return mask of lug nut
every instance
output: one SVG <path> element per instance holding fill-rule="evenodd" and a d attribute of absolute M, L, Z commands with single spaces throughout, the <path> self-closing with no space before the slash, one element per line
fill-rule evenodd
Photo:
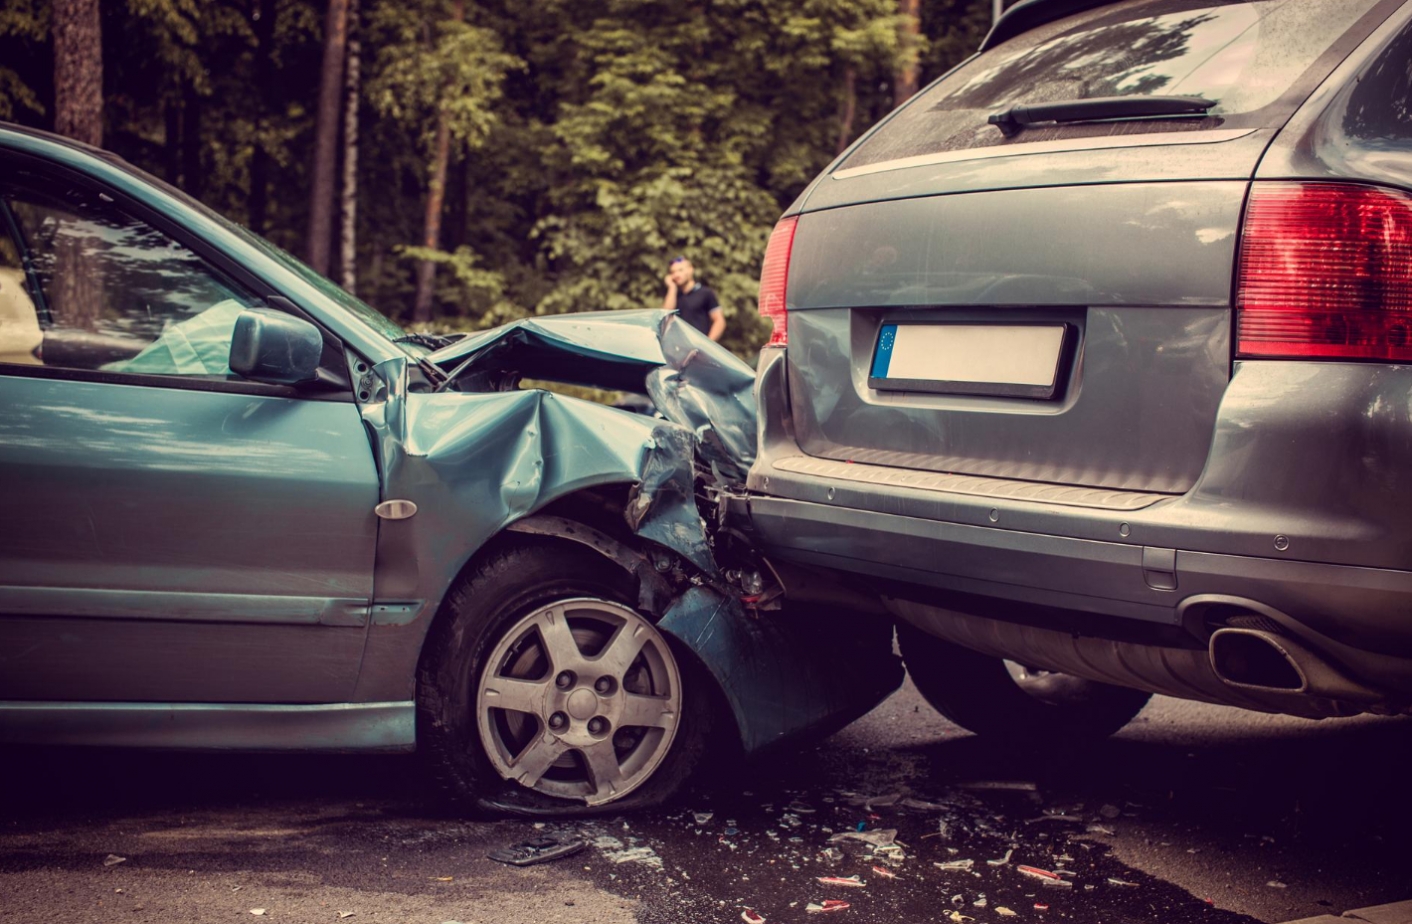
<path fill-rule="evenodd" d="M 574 684 L 575 678 L 572 672 L 564 671 L 559 674 L 556 678 L 556 686 L 561 689 L 566 689 L 570 687 Z"/>
<path fill-rule="evenodd" d="M 596 735 L 604 733 L 608 725 L 607 721 L 600 717 L 596 717 L 590 720 L 587 727 L 589 732 Z"/>
<path fill-rule="evenodd" d="M 565 727 L 567 723 L 567 718 L 562 712 L 555 712 L 549 718 L 548 722 L 550 729 L 559 730 Z"/>
<path fill-rule="evenodd" d="M 613 679 L 607 676 L 599 677 L 595 684 L 595 690 L 599 693 L 605 695 L 609 694 L 613 690 L 614 684 Z"/>

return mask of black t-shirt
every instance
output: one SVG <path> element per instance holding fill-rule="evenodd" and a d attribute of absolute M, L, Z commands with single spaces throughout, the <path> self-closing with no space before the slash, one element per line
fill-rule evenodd
<path fill-rule="evenodd" d="M 708 333 L 711 325 L 710 312 L 720 307 L 714 291 L 706 286 L 698 283 L 688 292 L 678 292 L 676 304 L 678 312 L 683 319 L 703 333 Z"/>

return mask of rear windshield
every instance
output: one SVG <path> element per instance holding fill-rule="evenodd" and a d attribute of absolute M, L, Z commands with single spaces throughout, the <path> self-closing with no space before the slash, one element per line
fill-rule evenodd
<path fill-rule="evenodd" d="M 1127 0 L 1048 23 L 988 50 L 920 94 L 848 157 L 842 170 L 917 155 L 1104 134 L 1201 129 L 1250 123 L 1238 116 L 1260 113 L 1260 124 L 1282 123 L 1297 100 L 1284 107 L 1274 106 L 1330 47 L 1381 0 Z M 1217 102 L 1205 118 L 1054 125 L 1028 129 L 1007 140 L 987 118 L 1016 104 L 1064 101 L 1097 97 L 1142 95 L 1199 96 Z M 1305 79 L 1322 79 L 1337 62 L 1327 61 L 1323 72 Z"/>

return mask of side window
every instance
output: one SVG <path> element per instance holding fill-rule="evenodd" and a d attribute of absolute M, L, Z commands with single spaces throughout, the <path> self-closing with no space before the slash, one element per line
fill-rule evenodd
<path fill-rule="evenodd" d="M 1412 27 L 1402 32 L 1361 76 L 1349 95 L 1342 128 L 1349 136 L 1374 145 L 1389 147 L 1394 150 L 1405 151 L 1407 142 L 1412 139 Z"/>
<path fill-rule="evenodd" d="M 220 276 L 187 248 L 118 208 L 107 195 L 71 184 L 56 183 L 27 172 L 3 182 L 0 190 L 16 233 L 9 242 L 10 258 L 0 243 L 0 317 L 30 313 L 42 331 L 42 342 L 31 356 L 48 367 L 177 376 L 232 377 L 227 361 L 236 316 L 259 301 Z M 13 362 L 14 351 L 0 343 L 0 362 Z M 33 286 L 22 269 L 26 257 L 33 272 Z M 5 297 L 12 287 L 20 293 L 11 304 Z"/>

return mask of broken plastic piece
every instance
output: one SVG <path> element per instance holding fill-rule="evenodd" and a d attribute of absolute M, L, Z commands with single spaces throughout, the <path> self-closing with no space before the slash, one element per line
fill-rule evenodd
<path fill-rule="evenodd" d="M 897 829 L 875 829 L 871 831 L 848 831 L 835 834 L 829 838 L 828 843 L 832 844 L 850 841 L 857 841 L 877 847 L 886 847 L 894 844 L 897 833 Z"/>
<path fill-rule="evenodd" d="M 1012 917 L 1017 916 L 1018 913 L 1011 909 L 1005 906 L 997 906 L 995 909 L 996 914 L 1002 917 Z"/>
<path fill-rule="evenodd" d="M 336 916 L 340 919 L 345 919 L 350 917 L 355 916 L 355 912 L 349 911 L 339 911 Z"/>
<path fill-rule="evenodd" d="M 256 916 L 265 916 L 267 913 L 267 909 L 263 908 L 257 908 L 253 909 L 250 909 L 249 913 Z"/>
<path fill-rule="evenodd" d="M 845 911 L 851 907 L 848 902 L 837 900 L 826 900 L 821 903 L 815 903 L 811 902 L 806 905 L 806 912 L 812 914 L 817 914 L 836 913 Z"/>
<path fill-rule="evenodd" d="M 1034 903 L 1034 910 L 1039 911 L 1045 911 L 1049 910 L 1049 905 L 1042 903 Z"/>
<path fill-rule="evenodd" d="M 817 877 L 817 880 L 820 884 L 830 886 L 839 886 L 855 888 L 863 888 L 867 884 L 857 875 L 847 877 L 836 876 L 826 877 Z"/>
<path fill-rule="evenodd" d="M 965 915 L 958 911 L 953 910 L 946 913 L 947 919 L 958 924 L 962 924 L 962 922 L 973 921 L 976 919 Z"/>
<path fill-rule="evenodd" d="M 934 861 L 933 865 L 939 869 L 946 871 L 970 871 L 974 866 L 974 859 L 967 858 L 953 861 L 938 862 Z M 1022 872 L 1027 867 L 1021 867 Z"/>
<path fill-rule="evenodd" d="M 1287 888 L 1287 884 L 1278 880 L 1271 880 L 1266 883 L 1267 887 L 1282 889 Z"/>
<path fill-rule="evenodd" d="M 1072 888 L 1073 883 L 1064 879 L 1057 873 L 1033 867 L 1021 865 L 1016 868 L 1022 875 L 1039 881 L 1046 886 L 1056 888 Z"/>
<path fill-rule="evenodd" d="M 698 812 L 693 815 L 695 823 L 702 826 L 710 823 L 714 816 L 714 812 Z"/>
<path fill-rule="evenodd" d="M 881 866 L 874 865 L 871 870 L 877 875 L 883 878 L 890 879 L 897 879 L 897 874 L 886 868 Z"/>
<path fill-rule="evenodd" d="M 109 854 L 104 858 L 103 863 L 104 867 L 109 867 L 117 865 L 126 861 L 127 858 L 113 854 Z"/>
<path fill-rule="evenodd" d="M 1111 877 L 1106 880 L 1109 885 L 1120 887 L 1136 888 L 1140 886 L 1138 883 L 1126 881 Z"/>
<path fill-rule="evenodd" d="M 985 863 L 993 867 L 1003 866 L 1009 864 L 1014 851 L 1013 849 L 1008 849 L 1002 857 L 998 859 L 988 859 Z"/>
<path fill-rule="evenodd" d="M 741 916 L 742 920 L 749 924 L 765 924 L 766 918 L 753 910 L 748 908 L 742 911 Z"/>
<path fill-rule="evenodd" d="M 550 836 L 540 836 L 509 847 L 497 849 L 487 854 L 488 858 L 504 863 L 520 867 L 530 866 L 563 858 L 576 854 L 587 846 L 587 842 L 578 837 L 562 838 Z"/>

